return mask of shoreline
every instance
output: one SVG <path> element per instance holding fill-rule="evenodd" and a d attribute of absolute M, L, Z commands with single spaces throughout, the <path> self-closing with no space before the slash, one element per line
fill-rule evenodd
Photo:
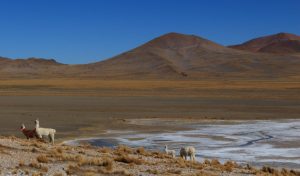
<path fill-rule="evenodd" d="M 194 161 L 186 161 L 178 157 L 174 158 L 159 151 L 150 151 L 141 147 L 137 148 L 133 148 L 125 146 L 119 146 L 113 149 L 105 147 L 95 147 L 87 145 L 71 146 L 60 144 L 52 145 L 43 142 L 26 140 L 14 137 L 0 137 L 0 175 L 53 175 L 57 176 L 74 175 L 112 175 L 129 176 L 142 175 L 146 176 L 159 175 L 174 175 L 191 176 L 198 175 L 207 176 L 224 174 L 229 175 L 245 175 L 249 176 L 260 175 L 274 175 L 295 176 L 300 174 L 298 171 L 286 169 L 275 169 L 271 167 L 265 166 L 258 168 L 247 165 L 240 165 L 233 161 L 227 161 L 222 163 L 215 159 L 209 160 L 205 160 L 202 162 Z"/>
<path fill-rule="evenodd" d="M 243 124 L 244 124 L 252 128 L 251 126 L 259 128 L 260 125 L 262 129 L 268 130 L 267 126 L 269 125 L 274 127 L 279 126 L 278 128 L 288 129 L 290 125 L 295 124 L 291 122 L 299 122 L 299 119 L 263 120 L 246 120 L 230 121 L 216 120 L 210 121 L 205 119 L 205 124 L 201 123 L 201 127 L 198 132 L 196 127 L 195 129 L 195 122 L 204 122 L 204 121 L 190 121 L 186 120 L 180 120 L 180 122 L 187 121 L 187 123 L 179 123 L 183 126 L 182 130 L 177 131 L 169 130 L 160 132 L 156 131 L 117 131 L 109 133 L 108 131 L 104 133 L 103 137 L 89 137 L 77 138 L 70 140 L 65 140 L 64 144 L 78 145 L 81 143 L 88 143 L 95 146 L 115 147 L 118 145 L 127 145 L 131 147 L 144 147 L 147 149 L 162 150 L 164 144 L 168 144 L 178 151 L 182 142 L 179 141 L 183 139 L 181 136 L 190 139 L 190 142 L 200 142 L 199 147 L 197 144 L 199 151 L 198 158 L 202 161 L 206 158 L 215 159 L 213 158 L 221 159 L 221 163 L 224 160 L 232 159 L 239 163 L 241 163 L 261 166 L 263 163 L 275 167 L 280 168 L 280 164 L 286 168 L 295 168 L 299 167 L 300 163 L 294 164 L 295 160 L 289 160 L 289 155 L 284 154 L 295 147 L 295 151 L 300 148 L 300 143 L 290 144 L 289 146 L 287 142 L 281 142 L 274 139 L 274 137 L 267 134 L 273 131 L 261 133 L 260 134 L 259 129 L 257 133 L 241 133 L 241 138 L 245 135 L 253 139 L 250 139 L 241 144 L 237 143 L 239 150 L 236 150 L 234 145 L 231 148 L 229 144 L 234 144 L 236 134 L 225 129 L 228 127 L 235 128 L 241 126 L 243 129 Z M 273 150 L 275 150 L 279 154 L 278 157 L 269 158 L 269 154 L 259 157 L 262 162 L 252 162 L 256 160 L 250 159 L 246 162 L 243 158 L 240 162 L 238 158 L 233 159 L 236 155 L 236 151 L 240 152 L 247 149 L 257 153 L 257 157 L 262 155 L 258 153 L 270 150 L 270 157 Z M 146 119 L 130 119 L 126 123 L 138 125 L 137 120 L 142 126 L 151 128 L 151 125 L 156 125 L 157 120 L 163 127 L 164 123 L 169 123 L 169 119 L 148 118 Z M 218 134 L 201 134 L 201 128 L 209 129 L 210 124 L 211 125 L 221 128 L 216 131 L 226 130 L 224 135 Z M 222 152 L 232 153 L 229 155 L 210 155 L 209 151 L 215 151 L 216 149 Z M 179 121 L 175 120 L 173 123 L 166 125 L 172 126 Z M 297 155 L 299 160 L 300 158 L 299 151 Z M 215 150 L 211 145 L 215 145 Z M 237 128 L 236 130 L 245 130 Z M 282 156 L 288 156 L 286 159 Z M 225 137 L 229 134 L 229 138 Z M 235 135 L 230 137 L 233 133 Z M 222 146 L 225 147 L 223 151 Z M 189 143 L 187 140 L 186 145 Z M 206 142 L 203 145 L 202 142 Z M 173 139 L 173 137 L 178 139 Z"/>

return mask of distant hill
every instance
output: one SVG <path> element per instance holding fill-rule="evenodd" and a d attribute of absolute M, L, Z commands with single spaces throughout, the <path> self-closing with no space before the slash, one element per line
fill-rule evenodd
<path fill-rule="evenodd" d="M 53 59 L 34 58 L 20 59 L 13 59 L 2 57 L 0 57 L 0 68 L 1 78 L 15 78 L 13 77 L 20 78 L 29 78 L 53 76 L 55 72 L 60 70 L 60 66 L 61 66 L 65 65 L 57 62 Z"/>
<path fill-rule="evenodd" d="M 281 54 L 287 54 L 300 53 L 300 36 L 294 35 L 295 34 L 283 33 L 278 33 L 278 34 L 266 36 L 254 39 L 251 40 L 239 45 L 237 45 L 229 46 L 232 48 L 254 52 L 272 53 Z"/>
<path fill-rule="evenodd" d="M 152 40 L 138 47 L 109 59 L 91 64 L 69 65 L 58 63 L 54 60 L 39 59 L 33 58 L 22 60 L 18 59 L 14 60 L 6 58 L 0 58 L 0 78 L 20 77 L 23 78 L 74 78 L 99 79 L 269 79 L 293 77 L 300 77 L 300 57 L 292 55 L 284 55 L 264 54 L 234 49 L 223 46 L 203 38 L 193 35 L 188 35 L 176 33 L 168 33 Z M 270 42 L 269 49 L 262 45 L 258 48 L 268 50 L 276 50 L 277 44 Z"/>

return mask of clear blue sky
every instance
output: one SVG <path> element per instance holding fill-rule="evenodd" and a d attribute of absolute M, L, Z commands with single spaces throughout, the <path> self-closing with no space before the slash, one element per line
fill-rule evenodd
<path fill-rule="evenodd" d="M 255 37 L 281 32 L 300 34 L 300 0 L 294 0 L 172 0 L 59 0 L 0 0 L 0 56 L 15 58 L 24 58 L 33 56 L 47 58 L 54 58 L 60 62 L 72 64 L 94 62 L 108 58 L 133 48 L 153 38 L 168 32 L 175 32 L 198 35 L 224 45 L 236 44 Z"/>

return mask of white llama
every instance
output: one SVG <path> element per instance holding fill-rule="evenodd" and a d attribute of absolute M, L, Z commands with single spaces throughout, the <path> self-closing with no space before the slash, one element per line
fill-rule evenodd
<path fill-rule="evenodd" d="M 38 118 L 36 121 L 35 119 L 35 123 L 36 133 L 39 138 L 42 139 L 43 136 L 48 136 L 51 143 L 52 141 L 52 144 L 54 144 L 54 140 L 56 131 L 55 129 L 47 128 L 40 128 L 39 122 Z"/>
<path fill-rule="evenodd" d="M 168 150 L 168 146 L 166 144 L 165 147 L 165 153 L 172 156 L 174 159 L 176 155 L 176 151 L 174 150 Z"/>

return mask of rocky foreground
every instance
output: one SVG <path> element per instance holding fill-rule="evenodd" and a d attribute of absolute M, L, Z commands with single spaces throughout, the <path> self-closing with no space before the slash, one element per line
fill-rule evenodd
<path fill-rule="evenodd" d="M 264 167 L 259 169 L 248 166 L 241 166 L 232 161 L 229 161 L 223 164 L 216 160 L 206 160 L 202 163 L 198 162 L 185 161 L 180 158 L 174 158 L 160 152 L 147 151 L 143 148 L 131 148 L 124 146 L 120 146 L 114 149 L 93 147 L 88 145 L 76 146 L 69 146 L 62 144 L 51 145 L 40 141 L 32 140 L 26 140 L 14 137 L 0 137 L 0 175 L 51 175 L 55 176 L 72 175 L 84 175 L 88 176 L 97 175 L 121 175 L 128 176 L 168 175 L 200 176 L 225 175 L 264 175 L 289 176 L 300 175 L 300 172 L 284 169 L 278 170 L 268 167 Z"/>

